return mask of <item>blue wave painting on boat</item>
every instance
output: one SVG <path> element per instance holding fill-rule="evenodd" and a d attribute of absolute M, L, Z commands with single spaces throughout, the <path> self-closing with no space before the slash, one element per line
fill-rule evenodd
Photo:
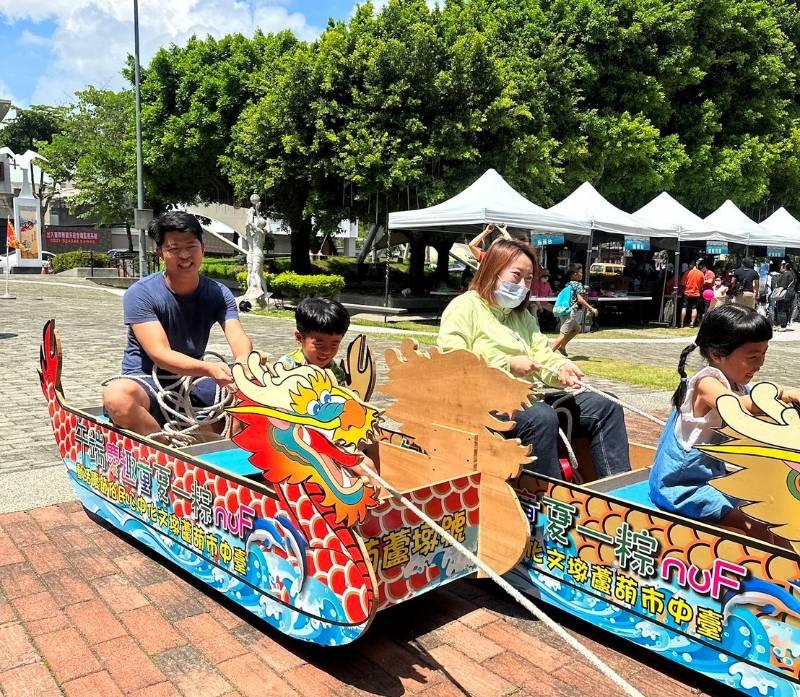
<path fill-rule="evenodd" d="M 778 610 L 792 614 L 791 604 L 796 601 L 782 588 L 760 580 L 755 583 L 744 582 L 741 591 L 725 599 L 725 623 L 719 648 L 681 632 L 669 616 L 662 622 L 655 622 L 575 586 L 574 581 L 562 571 L 553 569 L 546 572 L 527 561 L 523 561 L 507 575 L 508 580 L 521 591 L 538 598 L 578 618 L 724 684 L 752 697 L 800 697 L 800 685 L 778 674 L 771 660 L 770 652 L 789 670 L 800 657 L 800 627 L 772 617 Z M 656 584 L 665 597 L 665 604 L 677 594 L 694 607 L 703 603 L 704 598 L 685 588 L 679 590 L 662 580 Z M 547 517 L 541 515 L 531 536 L 542 540 Z M 574 553 L 578 553 L 572 538 L 568 547 L 558 548 Z M 753 598 L 758 594 L 758 604 Z M 752 610 L 758 608 L 758 615 Z"/>
<path fill-rule="evenodd" d="M 261 519 L 256 520 L 252 535 L 257 544 L 249 543 L 247 547 L 247 576 L 241 578 L 181 544 L 168 534 L 146 523 L 123 507 L 108 500 L 79 480 L 74 461 L 64 460 L 73 486 L 85 508 L 187 572 L 200 581 L 289 636 L 323 645 L 334 646 L 348 644 L 362 634 L 369 622 L 354 625 L 348 622 L 343 606 L 336 594 L 318 580 L 304 575 L 304 564 L 290 561 L 304 556 L 305 550 L 298 542 L 299 535 L 287 518 L 279 521 L 280 525 Z M 277 549 L 283 552 L 280 556 L 272 551 Z M 275 599 L 280 594 L 286 602 Z"/>

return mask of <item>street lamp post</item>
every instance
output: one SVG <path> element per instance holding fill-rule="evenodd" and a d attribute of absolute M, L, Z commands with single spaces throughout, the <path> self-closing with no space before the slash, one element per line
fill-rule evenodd
<path fill-rule="evenodd" d="M 138 0 L 133 0 L 134 18 L 135 62 L 135 112 L 136 144 L 137 190 L 137 213 L 144 209 L 143 161 L 142 152 L 141 119 L 140 69 L 139 46 Z M 140 277 L 145 276 L 145 233 L 143 227 L 139 227 L 139 265 Z"/>

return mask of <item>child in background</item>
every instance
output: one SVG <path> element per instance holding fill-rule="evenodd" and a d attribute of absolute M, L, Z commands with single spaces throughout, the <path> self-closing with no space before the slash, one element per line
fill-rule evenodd
<path fill-rule="evenodd" d="M 584 309 L 597 317 L 598 310 L 589 304 L 586 299 L 587 289 L 582 283 L 583 275 L 583 265 L 576 263 L 570 265 L 568 275 L 569 281 L 559 295 L 569 288 L 571 293 L 571 298 L 569 302 L 569 312 L 561 317 L 560 335 L 552 345 L 552 352 L 558 352 L 567 358 L 566 346 L 570 340 L 581 332 L 584 319 Z"/>
<path fill-rule="evenodd" d="M 717 399 L 724 394 L 736 394 L 744 408 L 753 413 L 761 413 L 748 396 L 749 390 L 747 386 L 763 364 L 772 332 L 770 322 L 751 308 L 735 304 L 726 304 L 709 312 L 701 323 L 695 342 L 684 349 L 677 367 L 681 380 L 672 400 L 674 408 L 657 447 L 656 458 L 650 474 L 650 498 L 659 508 L 687 517 L 715 524 L 772 542 L 774 538 L 766 526 L 742 513 L 735 502 L 711 486 L 708 480 L 725 475 L 726 470 L 723 462 L 696 449 L 695 445 L 720 443 L 722 436 L 715 431 L 723 425 L 716 407 Z M 688 379 L 685 368 L 687 358 L 697 347 L 709 365 Z M 800 403 L 800 390 L 781 388 L 779 398 L 785 402 Z"/>
<path fill-rule="evenodd" d="M 709 306 L 709 311 L 713 310 L 727 303 L 728 299 L 727 294 L 728 288 L 724 285 L 723 285 L 721 276 L 716 275 L 713 282 L 712 293 Z"/>
<path fill-rule="evenodd" d="M 298 303 L 295 312 L 296 327 L 295 336 L 300 346 L 279 360 L 287 367 L 292 368 L 298 365 L 308 364 L 332 371 L 339 384 L 346 385 L 346 376 L 340 365 L 335 361 L 341 342 L 350 325 L 350 318 L 348 312 L 341 303 L 325 298 L 305 298 Z"/>

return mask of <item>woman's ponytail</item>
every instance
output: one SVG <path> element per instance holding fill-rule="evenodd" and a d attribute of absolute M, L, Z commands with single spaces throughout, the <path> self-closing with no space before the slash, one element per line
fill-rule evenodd
<path fill-rule="evenodd" d="M 694 342 L 683 349 L 680 356 L 677 370 L 681 379 L 678 387 L 672 397 L 672 405 L 679 410 L 686 396 L 688 379 L 685 367 L 689 355 L 698 347 Z"/>

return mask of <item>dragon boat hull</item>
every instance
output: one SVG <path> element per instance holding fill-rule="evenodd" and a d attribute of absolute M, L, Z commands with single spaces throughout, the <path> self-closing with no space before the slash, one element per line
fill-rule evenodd
<path fill-rule="evenodd" d="M 800 571 L 797 554 L 729 531 L 660 511 L 649 500 L 646 468 L 581 486 L 523 473 L 515 486 L 530 523 L 530 539 L 522 561 L 506 578 L 519 589 L 565 612 L 752 697 L 800 697 Z"/>
<path fill-rule="evenodd" d="M 88 513 L 101 519 L 285 635 L 328 647 L 350 643 L 366 631 L 376 612 L 474 572 L 476 568 L 460 559 L 425 523 L 390 499 L 378 501 L 355 526 L 342 526 L 320 503 L 322 492 L 312 486 L 270 486 L 263 481 L 260 470 L 250 463 L 251 453 L 229 441 L 175 449 L 116 427 L 96 409 L 80 410 L 66 404 L 60 382 L 61 352 L 53 321 L 44 328 L 40 377 L 59 451 L 76 494 Z M 478 546 L 480 473 L 466 473 L 435 484 L 412 487 L 405 492 L 420 508 L 474 552 Z"/>

